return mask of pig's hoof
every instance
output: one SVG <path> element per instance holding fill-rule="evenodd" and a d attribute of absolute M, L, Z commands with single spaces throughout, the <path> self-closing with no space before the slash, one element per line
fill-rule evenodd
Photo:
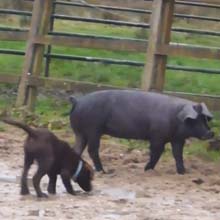
<path fill-rule="evenodd" d="M 104 169 L 102 168 L 97 167 L 95 168 L 96 172 L 106 173 Z"/>
<path fill-rule="evenodd" d="M 29 195 L 30 194 L 29 190 L 23 189 L 22 189 L 20 193 L 22 195 Z"/>
<path fill-rule="evenodd" d="M 38 198 L 48 198 L 48 195 L 45 193 L 40 193 L 36 196 L 38 196 Z"/>
<path fill-rule="evenodd" d="M 101 171 L 97 171 L 96 170 L 97 174 L 102 174 L 100 175 L 106 174 L 108 173 L 104 170 L 99 170 Z"/>
<path fill-rule="evenodd" d="M 180 169 L 176 171 L 178 172 L 177 173 L 181 175 L 184 175 L 185 173 L 185 169 Z"/>
<path fill-rule="evenodd" d="M 145 171 L 152 170 L 153 170 L 152 166 L 148 165 L 146 165 L 144 169 Z"/>
<path fill-rule="evenodd" d="M 72 191 L 68 192 L 70 195 L 75 196 L 76 195 L 75 191 Z"/>
<path fill-rule="evenodd" d="M 115 171 L 115 169 L 109 169 L 106 171 L 107 170 L 102 170 L 102 172 L 100 173 L 104 174 L 109 175 L 114 173 Z"/>

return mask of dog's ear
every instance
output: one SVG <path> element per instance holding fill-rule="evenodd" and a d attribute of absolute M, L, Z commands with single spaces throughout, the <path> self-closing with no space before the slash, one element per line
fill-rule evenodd
<path fill-rule="evenodd" d="M 91 183 L 94 177 L 94 173 L 92 168 L 87 162 L 83 161 L 83 171 L 81 172 L 80 173 L 78 177 L 76 182 L 77 182 L 82 189 L 87 192 L 91 191 L 92 189 L 92 185 Z"/>

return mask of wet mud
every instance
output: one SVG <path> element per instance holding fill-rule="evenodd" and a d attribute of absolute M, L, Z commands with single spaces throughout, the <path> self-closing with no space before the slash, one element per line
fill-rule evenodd
<path fill-rule="evenodd" d="M 175 166 L 172 156 L 168 159 L 162 158 L 154 171 L 144 172 L 144 167 L 149 156 L 147 151 L 136 150 L 128 151 L 127 148 L 119 144 L 113 140 L 103 140 L 100 152 L 104 167 L 109 171 L 109 174 L 95 174 L 95 178 L 93 182 L 93 191 L 90 193 L 85 193 L 73 182 L 74 188 L 77 192 L 75 196 L 68 195 L 59 178 L 57 188 L 57 194 L 46 199 L 38 199 L 32 187 L 31 188 L 31 195 L 25 196 L 19 195 L 20 188 L 19 179 L 22 170 L 23 162 L 23 150 L 22 146 L 25 135 L 21 130 L 9 128 L 4 132 L 0 132 L 0 219 L 16 219 L 20 220 L 45 219 L 116 220 L 195 220 L 220 220 L 220 167 L 216 163 L 204 161 L 195 157 L 185 158 L 185 163 L 187 170 L 187 174 L 183 175 L 176 175 Z M 42 188 L 46 191 L 47 181 L 47 176 L 42 181 Z M 36 166 L 31 169 L 30 176 L 30 186 L 31 184 L 31 177 L 35 170 Z M 91 163 L 86 152 L 84 157 Z"/>

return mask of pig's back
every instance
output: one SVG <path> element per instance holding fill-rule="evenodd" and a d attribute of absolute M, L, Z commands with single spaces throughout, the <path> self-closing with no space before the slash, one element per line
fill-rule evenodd
<path fill-rule="evenodd" d="M 102 113 L 109 112 L 109 110 L 118 112 L 121 111 L 127 112 L 131 110 L 140 114 L 143 114 L 151 112 L 152 114 L 157 113 L 161 113 L 161 111 L 167 111 L 171 112 L 171 114 L 179 108 L 180 108 L 185 104 L 190 101 L 162 94 L 150 92 L 137 91 L 133 90 L 103 90 L 105 91 L 100 91 L 88 94 L 80 99 L 80 104 L 82 108 L 86 108 L 89 112 L 94 109 L 97 111 L 102 111 Z"/>
<path fill-rule="evenodd" d="M 175 100 L 171 97 L 159 94 L 146 92 L 134 91 L 126 91 L 120 92 L 114 91 L 110 99 L 111 107 L 111 117 L 108 117 L 107 126 L 107 131 L 110 135 L 127 138 L 146 139 L 150 137 L 154 134 L 159 132 L 164 131 L 168 134 L 171 129 L 173 117 L 178 109 L 178 105 Z"/>

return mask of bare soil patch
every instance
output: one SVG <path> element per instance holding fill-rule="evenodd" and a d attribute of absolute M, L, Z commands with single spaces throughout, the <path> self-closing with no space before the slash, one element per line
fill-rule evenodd
<path fill-rule="evenodd" d="M 91 193 L 85 193 L 73 182 L 74 187 L 77 192 L 77 196 L 72 196 L 67 194 L 60 180 L 57 187 L 58 194 L 47 199 L 40 199 L 36 198 L 33 188 L 31 188 L 32 195 L 23 197 L 19 195 L 20 187 L 18 178 L 21 174 L 23 163 L 23 150 L 22 146 L 25 135 L 22 131 L 11 127 L 6 127 L 8 131 L 0 132 L 0 165 L 1 169 L 0 176 L 0 219 L 19 219 L 23 220 L 42 219 L 51 219 L 110 220 L 168 220 L 220 220 L 220 167 L 213 163 L 196 158 L 185 158 L 185 164 L 188 170 L 187 174 L 182 176 L 176 174 L 173 158 L 160 160 L 155 171 L 144 172 L 144 167 L 148 157 L 147 151 L 134 150 L 129 152 L 125 147 L 111 140 L 103 140 L 101 148 L 101 157 L 105 168 L 112 172 L 106 175 L 100 174 L 96 174 L 93 184 L 94 188 Z M 46 189 L 47 178 L 45 177 L 42 182 L 43 188 Z M 86 153 L 84 157 L 91 163 Z M 34 168 L 30 171 L 34 172 Z"/>

